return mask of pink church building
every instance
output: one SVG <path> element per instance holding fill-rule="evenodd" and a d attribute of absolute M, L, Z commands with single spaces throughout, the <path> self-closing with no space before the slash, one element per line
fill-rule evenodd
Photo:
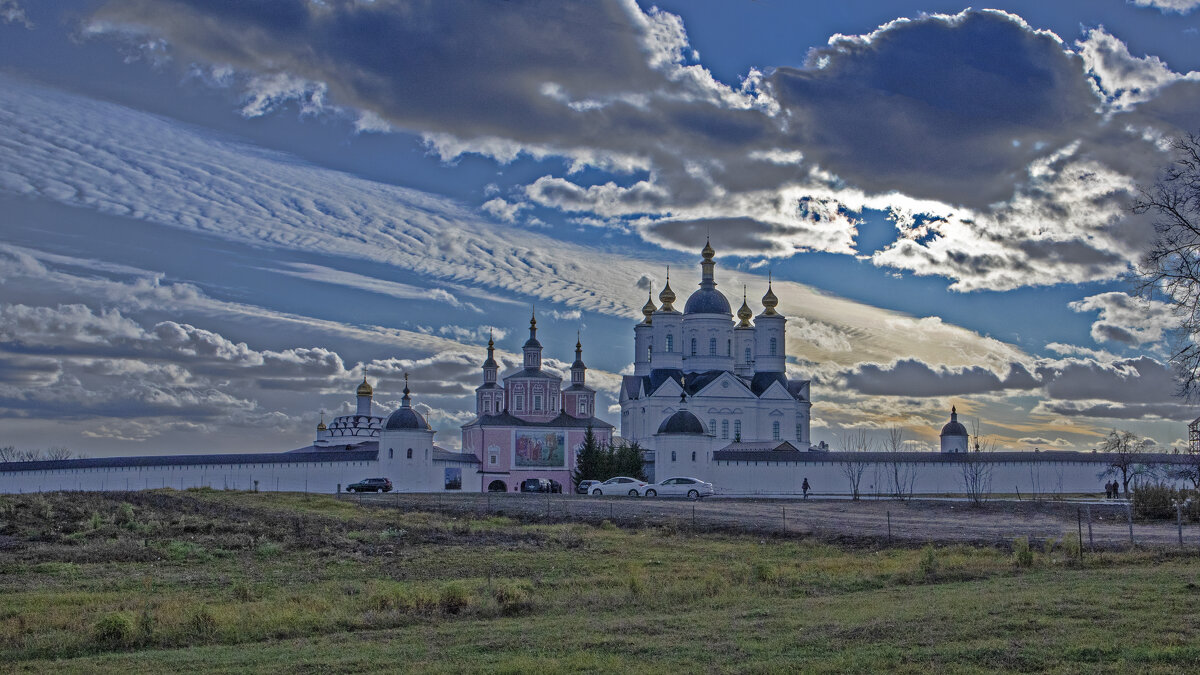
<path fill-rule="evenodd" d="M 537 339 L 536 317 L 530 319 L 530 338 L 524 343 L 522 367 L 498 380 L 499 365 L 494 358 L 494 342 L 489 340 L 487 358 L 482 365 L 483 382 L 476 390 L 476 418 L 462 427 L 462 453 L 475 455 L 479 459 L 478 486 L 463 485 L 463 489 L 478 489 L 482 491 L 514 491 L 526 478 L 545 478 L 558 481 L 566 492 L 571 489 L 570 477 L 576 463 L 576 452 L 590 426 L 599 444 L 611 442 L 613 426 L 595 417 L 595 391 L 586 385 L 586 367 L 582 360 L 582 345 L 577 341 L 569 386 L 562 388 L 562 377 L 542 369 L 542 345 Z"/>

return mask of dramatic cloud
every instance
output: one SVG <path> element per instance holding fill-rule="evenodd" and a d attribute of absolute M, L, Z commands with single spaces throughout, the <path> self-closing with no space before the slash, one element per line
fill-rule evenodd
<path fill-rule="evenodd" d="M 1002 379 L 989 369 L 979 367 L 969 368 L 934 368 L 915 360 L 903 360 L 887 368 L 867 363 L 845 377 L 845 385 L 861 393 L 870 395 L 926 397 L 985 393 L 1011 389 L 1021 390 L 1036 387 L 1038 383 L 1022 365 L 1014 363 L 1010 367 L 1007 376 Z"/>
<path fill-rule="evenodd" d="M 1157 301 L 1140 299 L 1121 292 L 1109 292 L 1091 296 L 1069 304 L 1069 308 L 1078 312 L 1099 311 L 1098 319 L 1091 327 L 1091 337 L 1098 342 L 1112 341 L 1131 345 L 1156 344 L 1162 341 L 1165 333 L 1173 328 L 1177 323 L 1169 304 Z"/>
<path fill-rule="evenodd" d="M 728 254 L 787 256 L 809 249 L 854 254 L 857 214 L 867 207 L 894 212 L 901 238 L 873 259 L 881 265 L 952 278 L 960 291 L 1112 278 L 1126 269 L 1148 234 L 1123 208 L 1134 184 L 1150 177 L 1163 159 L 1157 140 L 1179 131 L 1176 118 L 1200 99 L 1195 91 L 1178 92 L 1157 111 L 1137 108 L 1186 80 L 1152 57 L 1134 58 L 1120 41 L 1102 29 L 1091 30 L 1073 49 L 1057 36 L 1000 11 L 976 11 L 896 20 L 867 35 L 832 37 L 827 47 L 811 51 L 806 67 L 748 72 L 738 88 L 722 84 L 697 62 L 679 17 L 628 2 L 490 3 L 460 13 L 452 3 L 282 1 L 251 9 L 180 0 L 113 0 L 93 16 L 88 34 L 162 38 L 185 61 L 230 70 L 247 93 L 246 114 L 261 114 L 282 100 L 299 101 L 302 112 L 342 105 L 423 137 L 444 159 L 475 151 L 506 163 L 519 156 L 567 158 L 568 175 L 543 175 L 525 188 L 531 203 L 634 228 L 649 241 L 674 249 L 691 248 L 702 229 Z M 586 167 L 647 174 L 637 180 L 586 185 L 571 175 Z M 525 204 L 494 197 L 482 210 L 511 223 Z"/>

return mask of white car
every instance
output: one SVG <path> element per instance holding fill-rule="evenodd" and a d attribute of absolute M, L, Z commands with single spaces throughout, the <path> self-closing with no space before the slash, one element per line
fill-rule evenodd
<path fill-rule="evenodd" d="M 658 483 L 645 485 L 642 489 L 641 494 L 646 497 L 669 496 L 684 496 L 690 499 L 698 499 L 705 496 L 710 496 L 714 494 L 714 488 L 712 484 L 695 478 L 687 477 L 670 477 Z"/>
<path fill-rule="evenodd" d="M 591 494 L 596 496 L 603 495 L 619 495 L 638 496 L 647 483 L 634 478 L 626 477 L 613 477 L 601 483 L 591 486 Z"/>

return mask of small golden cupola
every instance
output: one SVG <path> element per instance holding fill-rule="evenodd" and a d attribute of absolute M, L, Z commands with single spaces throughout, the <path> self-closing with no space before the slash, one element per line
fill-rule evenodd
<path fill-rule="evenodd" d="M 752 311 L 748 306 L 746 296 L 746 288 L 744 285 L 743 303 L 737 313 L 740 322 L 738 326 L 740 328 L 747 328 L 751 327 L 750 319 L 751 319 L 753 315 Z"/>
<path fill-rule="evenodd" d="M 702 258 L 706 261 L 712 261 L 715 256 L 715 250 L 711 246 L 710 241 L 706 238 L 706 243 L 702 251 Z"/>
<path fill-rule="evenodd" d="M 327 426 L 324 421 L 324 414 L 322 411 L 321 415 L 321 419 L 317 427 L 318 432 L 327 430 Z"/>
<path fill-rule="evenodd" d="M 774 316 L 778 314 L 775 309 L 778 304 L 778 299 L 773 292 L 771 280 L 769 275 L 768 290 L 762 299 L 762 303 L 765 308 L 763 314 L 767 316 Z"/>
<path fill-rule="evenodd" d="M 356 392 L 356 396 L 363 397 L 373 397 L 373 387 L 367 382 L 365 368 L 364 369 L 363 381 L 358 386 Z"/>
<path fill-rule="evenodd" d="M 669 266 L 667 267 L 666 284 L 664 288 L 660 293 L 659 298 L 662 303 L 661 311 L 665 312 L 674 312 L 673 303 L 677 298 L 669 283 Z"/>
<path fill-rule="evenodd" d="M 652 300 L 652 296 L 649 292 L 647 303 L 642 307 L 642 312 L 645 317 L 644 323 L 648 325 L 652 323 L 652 315 L 657 309 Z"/>

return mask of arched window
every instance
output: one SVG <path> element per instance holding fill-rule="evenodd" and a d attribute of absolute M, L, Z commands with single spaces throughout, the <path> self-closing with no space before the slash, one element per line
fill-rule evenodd
<path fill-rule="evenodd" d="M 706 431 L 709 433 L 715 433 L 716 427 L 716 423 L 715 419 L 710 418 L 708 427 Z"/>
<path fill-rule="evenodd" d="M 729 420 L 722 420 L 721 425 L 721 437 L 724 439 L 728 439 L 729 435 Z"/>
<path fill-rule="evenodd" d="M 408 459 L 412 459 L 413 455 L 413 449 L 408 447 L 407 452 L 407 457 Z"/>
<path fill-rule="evenodd" d="M 691 355 L 696 357 L 697 353 L 697 340 L 694 338 L 692 338 L 690 348 L 691 346 Z"/>
<path fill-rule="evenodd" d="M 676 451 L 672 450 L 674 451 L 671 451 L 671 461 L 674 462 L 676 461 Z"/>
<path fill-rule="evenodd" d="M 709 355 L 716 355 L 717 351 L 717 347 L 716 346 L 717 342 L 716 338 L 710 338 L 709 345 Z"/>
<path fill-rule="evenodd" d="M 666 337 L 666 352 L 673 352 L 673 334 L 668 334 Z"/>
<path fill-rule="evenodd" d="M 692 451 L 691 456 L 691 461 L 694 462 L 696 461 L 696 452 L 694 451 Z"/>
<path fill-rule="evenodd" d="M 748 345 L 745 349 L 745 362 L 748 363 L 751 361 L 751 349 Z"/>
<path fill-rule="evenodd" d="M 777 420 L 772 423 L 772 434 L 773 440 L 780 440 L 781 436 L 780 428 L 780 424 Z"/>
<path fill-rule="evenodd" d="M 730 339 L 728 340 L 727 341 L 727 356 L 732 356 L 732 340 Z"/>
<path fill-rule="evenodd" d="M 735 437 L 740 440 L 741 430 L 741 420 L 734 420 L 734 431 Z"/>
<path fill-rule="evenodd" d="M 771 356 L 777 356 L 777 340 L 775 337 L 771 337 L 769 344 L 769 352 Z"/>
<path fill-rule="evenodd" d="M 388 455 L 389 459 L 393 459 L 394 457 L 394 449 L 390 448 L 389 449 L 389 453 Z"/>
<path fill-rule="evenodd" d="M 647 346 L 647 361 L 651 361 L 652 359 L 652 348 L 653 350 L 652 344 L 651 344 Z"/>

